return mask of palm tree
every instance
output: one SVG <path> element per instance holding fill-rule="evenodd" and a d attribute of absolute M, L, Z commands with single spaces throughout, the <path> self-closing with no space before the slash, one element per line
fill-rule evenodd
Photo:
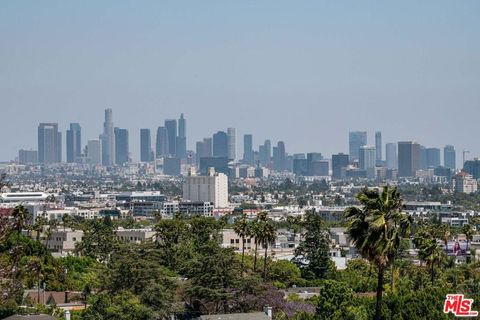
<path fill-rule="evenodd" d="M 467 249 L 468 249 L 470 241 L 472 241 L 473 237 L 474 230 L 470 224 L 464 224 L 462 228 L 462 233 L 464 233 L 467 241 Z"/>
<path fill-rule="evenodd" d="M 419 252 L 419 258 L 426 263 L 426 264 L 430 269 L 430 273 L 432 285 L 434 284 L 435 270 L 434 271 L 435 265 L 439 266 L 442 261 L 444 257 L 444 252 L 442 248 L 438 244 L 435 238 L 431 238 L 426 240 L 420 245 Z"/>
<path fill-rule="evenodd" d="M 442 224 L 437 230 L 437 236 L 443 240 L 444 241 L 445 249 L 445 250 L 447 249 L 448 241 L 450 240 L 451 234 L 450 228 L 449 225 L 445 224 Z"/>
<path fill-rule="evenodd" d="M 30 218 L 30 214 L 28 210 L 22 205 L 17 205 L 14 209 L 12 215 L 15 219 L 14 228 L 17 232 L 21 232 L 24 227 L 25 227 L 27 222 Z"/>
<path fill-rule="evenodd" d="M 256 239 L 257 243 L 261 243 L 264 248 L 264 257 L 263 276 L 264 280 L 266 277 L 266 268 L 268 253 L 268 248 L 269 244 L 276 240 L 276 229 L 272 222 L 268 217 L 266 212 L 261 212 L 257 217 L 257 230 Z"/>
<path fill-rule="evenodd" d="M 242 244 L 242 254 L 241 271 L 243 275 L 244 267 L 245 245 L 245 237 L 250 237 L 251 232 L 250 230 L 250 226 L 244 213 L 240 218 L 235 221 L 234 226 L 233 228 L 236 234 L 241 238 Z"/>
<path fill-rule="evenodd" d="M 254 252 L 254 263 L 253 270 L 255 273 L 257 264 L 258 247 L 260 236 L 260 231 L 261 231 L 259 227 L 258 216 L 254 221 L 250 222 L 250 224 L 249 228 L 251 236 L 253 236 L 254 240 L 255 247 Z"/>
<path fill-rule="evenodd" d="M 40 304 L 40 281 L 43 277 L 44 266 L 41 258 L 36 256 L 32 256 L 31 258 L 30 256 L 27 262 L 27 271 L 31 272 L 35 275 L 37 282 L 37 303 Z"/>
<path fill-rule="evenodd" d="M 378 272 L 376 302 L 376 312 L 375 319 L 380 320 L 383 290 L 384 272 L 391 263 L 397 253 L 402 238 L 407 236 L 412 220 L 410 216 L 401 212 L 402 204 L 402 200 L 399 193 L 395 187 L 384 186 L 382 192 L 378 189 L 371 190 L 366 188 L 358 193 L 356 197 L 363 207 L 350 207 L 346 209 L 345 214 L 347 222 L 347 231 L 356 248 L 364 258 L 373 263 L 377 268 Z"/>

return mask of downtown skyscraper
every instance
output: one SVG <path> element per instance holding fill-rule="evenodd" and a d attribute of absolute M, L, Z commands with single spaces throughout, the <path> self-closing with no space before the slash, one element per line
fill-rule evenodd
<path fill-rule="evenodd" d="M 456 152 L 454 146 L 450 145 L 446 145 L 444 148 L 444 167 L 455 170 L 456 168 Z"/>
<path fill-rule="evenodd" d="M 38 159 L 39 163 L 43 164 L 56 163 L 61 162 L 62 158 L 62 145 L 61 132 L 58 131 L 58 123 L 40 123 L 38 127 Z"/>
<path fill-rule="evenodd" d="M 178 135 L 176 138 L 176 152 L 175 154 L 177 158 L 181 159 L 185 159 L 187 155 L 187 145 L 186 124 L 186 119 L 184 118 L 184 114 L 182 113 L 178 121 Z"/>
<path fill-rule="evenodd" d="M 253 141 L 253 136 L 250 134 L 245 134 L 244 137 L 244 145 L 243 162 L 246 164 L 250 164 L 250 165 L 254 164 L 254 160 Z"/>
<path fill-rule="evenodd" d="M 376 159 L 376 164 L 380 165 L 383 159 L 382 148 L 382 135 L 381 131 L 376 131 L 375 134 L 375 146 L 376 154 L 375 161 Z"/>
<path fill-rule="evenodd" d="M 102 164 L 106 166 L 111 166 L 115 164 L 115 140 L 114 133 L 113 118 L 112 109 L 108 108 L 109 109 L 105 109 L 105 115 L 104 128 L 103 132 L 100 136 L 100 140 L 102 141 Z"/>
<path fill-rule="evenodd" d="M 387 143 L 386 146 L 386 167 L 389 169 L 397 169 L 398 167 L 397 145 L 397 143 Z"/>
<path fill-rule="evenodd" d="M 227 133 L 223 131 L 219 131 L 213 135 L 213 157 L 223 157 L 228 158 L 228 140 Z"/>
<path fill-rule="evenodd" d="M 367 145 L 367 132 L 363 131 L 351 131 L 349 134 L 349 158 L 351 161 L 360 159 L 359 158 L 360 147 Z"/>
<path fill-rule="evenodd" d="M 234 161 L 236 158 L 236 129 L 234 128 L 228 128 L 227 131 L 228 154 L 228 157 L 229 161 Z"/>
<path fill-rule="evenodd" d="M 168 135 L 168 148 L 169 152 L 168 152 L 171 157 L 175 157 L 176 153 L 177 132 L 177 120 L 173 119 L 169 119 L 165 120 L 165 127 L 167 131 Z"/>
<path fill-rule="evenodd" d="M 66 149 L 67 163 L 72 163 L 77 162 L 80 157 L 82 153 L 81 136 L 81 128 L 79 123 L 70 123 L 70 127 L 66 133 Z"/>
<path fill-rule="evenodd" d="M 416 173 L 420 168 L 420 153 L 421 151 L 420 144 L 410 141 L 404 142 L 398 142 L 398 177 L 415 177 Z"/>
<path fill-rule="evenodd" d="M 151 140 L 151 133 L 150 129 L 142 128 L 144 129 L 140 129 L 140 161 L 143 162 L 150 162 L 154 160 L 154 159 Z"/>
<path fill-rule="evenodd" d="M 166 157 L 169 155 L 169 147 L 168 130 L 164 127 L 159 127 L 157 128 L 156 139 L 156 147 L 155 149 L 157 158 Z"/>
<path fill-rule="evenodd" d="M 122 165 L 129 162 L 129 134 L 127 129 L 115 128 L 114 127 L 115 141 L 115 164 L 120 165 Z"/>

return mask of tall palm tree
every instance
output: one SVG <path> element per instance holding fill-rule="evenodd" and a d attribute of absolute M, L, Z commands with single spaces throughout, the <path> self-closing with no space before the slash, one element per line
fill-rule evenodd
<path fill-rule="evenodd" d="M 264 257 L 263 274 L 263 278 L 266 279 L 266 268 L 268 253 L 268 248 L 269 244 L 276 240 L 276 229 L 272 222 L 268 217 L 266 212 L 261 212 L 257 217 L 257 228 L 256 239 L 257 243 L 263 244 L 264 250 Z"/>
<path fill-rule="evenodd" d="M 245 238 L 250 236 L 251 231 L 250 230 L 250 226 L 247 219 L 245 214 L 243 214 L 240 218 L 235 221 L 234 226 L 233 228 L 236 234 L 241 238 L 242 244 L 242 257 L 241 268 L 241 272 L 243 275 L 244 267 L 245 245 Z"/>
<path fill-rule="evenodd" d="M 257 265 L 258 248 L 259 240 L 261 236 L 260 234 L 261 232 L 260 225 L 257 217 L 255 220 L 250 222 L 250 224 L 249 228 L 251 236 L 253 236 L 255 248 L 254 251 L 254 261 L 253 270 L 255 273 Z"/>
<path fill-rule="evenodd" d="M 470 241 L 472 241 L 473 237 L 474 230 L 470 224 L 464 224 L 462 228 L 462 233 L 464 233 L 467 241 L 467 249 L 468 249 Z"/>
<path fill-rule="evenodd" d="M 14 224 L 14 228 L 17 232 L 21 232 L 24 227 L 26 226 L 27 222 L 30 218 L 30 214 L 28 210 L 24 206 L 20 204 L 15 207 L 12 214 L 15 220 Z"/>
<path fill-rule="evenodd" d="M 442 248 L 438 244 L 435 238 L 431 238 L 422 242 L 420 246 L 418 255 L 420 259 L 426 263 L 427 267 L 429 266 L 432 285 L 434 284 L 435 272 L 435 265 L 439 266 L 442 261 L 444 257 L 444 252 Z"/>
<path fill-rule="evenodd" d="M 443 240 L 444 241 L 445 249 L 445 250 L 447 249 L 448 241 L 450 240 L 451 234 L 450 228 L 449 225 L 445 224 L 442 224 L 437 230 L 437 236 Z"/>
<path fill-rule="evenodd" d="M 376 302 L 376 312 L 375 319 L 381 320 L 381 308 L 383 291 L 384 273 L 387 267 L 391 264 L 393 259 L 397 253 L 402 238 L 407 237 L 412 220 L 410 216 L 401 212 L 402 204 L 402 200 L 399 193 L 395 187 L 385 186 L 381 192 L 378 188 L 370 190 L 366 188 L 359 192 L 356 197 L 363 207 L 350 207 L 346 209 L 345 214 L 347 222 L 347 231 L 351 240 L 361 255 L 375 265 L 378 271 Z"/>

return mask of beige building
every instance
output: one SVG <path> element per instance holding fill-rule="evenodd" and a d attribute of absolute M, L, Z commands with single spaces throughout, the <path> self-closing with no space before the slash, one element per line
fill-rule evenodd
<path fill-rule="evenodd" d="M 73 230 L 69 228 L 64 229 L 60 229 L 52 231 L 48 238 L 44 240 L 45 244 L 49 250 L 63 254 L 68 254 L 72 253 L 75 248 L 75 244 L 81 242 L 83 237 L 83 231 L 79 230 Z"/>
<path fill-rule="evenodd" d="M 116 235 L 119 240 L 131 243 L 141 243 L 147 241 L 155 241 L 155 237 L 156 233 L 154 230 L 148 228 L 142 229 L 125 229 L 121 227 L 116 230 Z"/>
<path fill-rule="evenodd" d="M 191 172 L 189 174 L 186 179 L 183 189 L 183 200 L 195 202 L 212 202 L 215 208 L 228 208 L 228 179 L 226 175 L 222 173 L 216 173 L 214 169 L 210 168 L 207 176 L 198 176 Z"/>
<path fill-rule="evenodd" d="M 473 176 L 463 171 L 455 175 L 452 182 L 453 184 L 453 190 L 458 193 L 466 193 L 468 194 L 476 192 L 478 187 L 477 181 L 473 178 Z"/>

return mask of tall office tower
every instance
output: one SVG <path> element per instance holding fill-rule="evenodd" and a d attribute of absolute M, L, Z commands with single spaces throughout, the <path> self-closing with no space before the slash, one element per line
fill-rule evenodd
<path fill-rule="evenodd" d="M 388 169 L 397 169 L 398 167 L 397 147 L 397 143 L 387 143 L 386 146 L 386 165 Z"/>
<path fill-rule="evenodd" d="M 278 141 L 277 146 L 273 148 L 273 169 L 277 171 L 282 171 L 287 170 L 286 158 L 285 145 L 283 141 Z"/>
<path fill-rule="evenodd" d="M 187 153 L 187 148 L 186 127 L 186 121 L 184 117 L 183 113 L 182 113 L 178 121 L 178 136 L 176 139 L 176 157 L 182 159 L 186 159 Z"/>
<path fill-rule="evenodd" d="M 472 175 L 474 179 L 480 179 L 480 159 L 476 158 L 474 159 L 465 161 L 464 165 L 463 166 L 463 171 L 464 171 Z"/>
<path fill-rule="evenodd" d="M 228 128 L 227 130 L 228 150 L 228 157 L 230 161 L 234 161 L 236 158 L 236 129 L 234 128 Z"/>
<path fill-rule="evenodd" d="M 203 141 L 204 153 L 206 157 L 212 157 L 213 155 L 213 139 L 211 138 L 204 138 Z"/>
<path fill-rule="evenodd" d="M 58 131 L 58 123 L 40 123 L 38 127 L 38 161 L 43 164 L 56 163 L 61 162 L 62 157 L 62 153 L 61 132 Z"/>
<path fill-rule="evenodd" d="M 102 164 L 106 166 L 111 166 L 115 164 L 115 144 L 114 131 L 113 120 L 112 109 L 108 108 L 109 109 L 105 109 L 105 113 L 104 130 L 100 137 L 102 142 Z"/>
<path fill-rule="evenodd" d="M 438 148 L 427 148 L 426 150 L 427 164 L 427 168 L 435 168 L 440 166 L 440 149 Z"/>
<path fill-rule="evenodd" d="M 129 134 L 127 129 L 115 128 L 114 127 L 115 143 L 115 163 L 118 165 L 122 165 L 129 162 Z"/>
<path fill-rule="evenodd" d="M 361 147 L 367 144 L 367 132 L 363 131 L 351 131 L 349 134 L 349 157 L 351 161 L 358 160 L 359 158 L 359 153 L 360 147 Z"/>
<path fill-rule="evenodd" d="M 158 127 L 156 135 L 156 156 L 157 158 L 164 157 L 168 156 L 169 152 L 169 147 L 168 130 L 164 127 Z"/>
<path fill-rule="evenodd" d="M 332 178 L 335 179 L 341 179 L 343 178 L 342 173 L 342 169 L 344 169 L 348 167 L 349 163 L 349 155 L 341 153 L 337 154 L 332 155 Z"/>
<path fill-rule="evenodd" d="M 455 170 L 456 168 L 456 152 L 454 146 L 450 145 L 446 145 L 444 148 L 444 167 Z"/>
<path fill-rule="evenodd" d="M 224 157 L 228 158 L 228 139 L 227 134 L 223 131 L 219 131 L 213 135 L 213 157 Z"/>
<path fill-rule="evenodd" d="M 176 148 L 177 128 L 177 121 L 174 119 L 168 119 L 166 120 L 165 121 L 165 127 L 168 133 L 167 132 L 168 140 L 168 145 L 169 155 L 172 156 L 172 157 L 176 155 Z"/>
<path fill-rule="evenodd" d="M 382 136 L 381 131 L 376 131 L 375 134 L 375 141 L 376 159 L 376 164 L 380 164 L 383 159 L 382 154 Z"/>
<path fill-rule="evenodd" d="M 201 159 L 202 158 L 210 158 L 213 156 L 212 151 L 212 138 L 204 138 L 203 141 L 200 141 L 196 143 L 196 159 L 197 167 L 200 167 Z"/>
<path fill-rule="evenodd" d="M 154 160 L 151 141 L 151 134 L 150 129 L 140 129 L 140 161 L 143 162 L 150 162 Z"/>
<path fill-rule="evenodd" d="M 82 149 L 81 140 L 81 128 L 79 123 L 70 123 L 70 129 L 67 130 L 66 135 L 67 160 L 68 164 L 69 163 L 77 162 L 78 158 L 81 157 L 81 147 Z"/>
<path fill-rule="evenodd" d="M 38 151 L 34 150 L 30 150 L 20 149 L 19 151 L 19 155 L 18 160 L 19 164 L 37 164 L 38 162 Z"/>
<path fill-rule="evenodd" d="M 420 145 L 420 168 L 418 169 L 425 170 L 428 168 L 427 159 L 427 148 L 422 145 Z"/>
<path fill-rule="evenodd" d="M 244 145 L 243 162 L 247 164 L 253 164 L 254 162 L 253 140 L 253 136 L 250 134 L 245 134 L 244 137 Z"/>
<path fill-rule="evenodd" d="M 375 178 L 375 171 L 376 155 L 376 151 L 375 146 L 363 146 L 360 148 L 359 157 L 359 166 L 361 170 L 365 170 L 367 174 L 367 178 L 371 179 Z"/>
<path fill-rule="evenodd" d="M 89 140 L 87 144 L 87 159 L 89 164 L 96 165 L 101 165 L 102 163 L 102 153 L 103 155 L 102 148 L 102 141 L 98 139 L 99 140 Z"/>
<path fill-rule="evenodd" d="M 413 177 L 416 175 L 416 171 L 420 169 L 420 144 L 415 142 L 409 141 L 407 142 L 398 142 L 398 177 Z"/>

